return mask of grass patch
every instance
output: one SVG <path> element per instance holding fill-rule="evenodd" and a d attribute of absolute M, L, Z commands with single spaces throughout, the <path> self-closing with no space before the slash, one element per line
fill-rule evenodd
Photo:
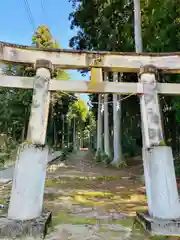
<path fill-rule="evenodd" d="M 114 196 L 114 194 L 109 192 L 105 192 L 87 191 L 76 191 L 70 196 L 72 196 L 75 202 L 82 205 L 91 206 L 103 206 L 107 204 L 111 203 L 112 200 Z"/>
<path fill-rule="evenodd" d="M 79 191 L 74 194 L 90 197 L 95 197 L 99 198 L 110 197 L 114 197 L 114 194 L 109 192 L 99 192 L 93 191 L 95 192 L 89 191 Z"/>
<path fill-rule="evenodd" d="M 120 176 L 99 176 L 95 177 L 96 180 L 109 181 L 117 180 L 121 180 L 123 178 Z"/>
<path fill-rule="evenodd" d="M 81 182 L 82 184 L 82 180 L 83 180 L 88 183 L 89 182 L 93 182 L 98 180 L 101 181 L 107 181 L 120 180 L 124 178 L 120 176 L 71 176 L 67 177 L 69 176 L 65 176 L 58 179 L 46 179 L 46 185 L 48 186 L 52 186 L 56 185 L 61 184 L 64 182 L 74 181 Z"/>
<path fill-rule="evenodd" d="M 59 184 L 57 180 L 55 179 L 46 179 L 45 184 L 45 186 L 50 187 L 54 187 L 58 185 Z"/>
<path fill-rule="evenodd" d="M 134 218 L 130 218 L 126 217 L 128 218 L 120 219 L 116 220 L 116 223 L 119 224 L 124 227 L 132 227 L 134 222 Z"/>
<path fill-rule="evenodd" d="M 0 204 L 4 204 L 5 200 L 6 199 L 0 199 Z"/>
<path fill-rule="evenodd" d="M 132 194 L 133 195 L 127 194 L 121 194 L 115 195 L 117 194 L 109 192 L 83 191 L 74 191 L 73 194 L 70 194 L 73 199 L 74 202 L 79 204 L 82 206 L 101 206 L 105 207 L 108 206 L 112 206 L 114 203 L 117 207 L 119 205 L 121 211 L 129 213 L 131 212 L 133 213 L 137 211 L 142 211 L 147 210 L 147 204 L 146 199 L 144 195 Z"/>
<path fill-rule="evenodd" d="M 150 236 L 150 238 L 148 239 L 153 240 L 167 240 L 170 238 L 166 236 Z M 172 236 L 171 239 L 173 239 Z M 174 239 L 177 240 L 177 239 L 178 238 Z"/>
<path fill-rule="evenodd" d="M 46 179 L 45 184 L 46 187 L 57 187 L 61 185 L 64 185 L 68 183 L 68 181 L 64 179 Z"/>
<path fill-rule="evenodd" d="M 107 220 L 105 219 L 101 219 L 101 220 L 93 218 L 85 218 L 77 216 L 74 216 L 67 212 L 62 212 L 64 211 L 60 212 L 54 217 L 53 221 L 53 225 L 66 224 L 83 225 L 87 224 L 92 225 L 94 225 L 98 223 L 103 224 L 107 224 Z M 108 224 L 119 224 L 124 227 L 131 227 L 133 226 L 134 218 L 124 218 L 126 219 L 113 220 L 109 219 L 108 222 Z"/>
<path fill-rule="evenodd" d="M 61 189 L 72 188 L 70 189 L 83 188 L 90 188 L 94 187 L 94 182 L 92 181 L 83 180 L 83 181 L 80 179 L 73 179 L 67 178 L 69 179 L 47 179 L 46 181 L 46 185 L 44 186 L 52 188 L 54 188 L 52 187 L 56 188 L 60 187 Z"/>
<path fill-rule="evenodd" d="M 106 203 L 103 201 L 94 202 L 92 198 L 92 200 L 89 199 L 85 196 L 78 195 L 74 195 L 74 201 L 79 204 L 81 204 L 81 206 L 90 206 L 99 205 L 103 205 Z"/>
<path fill-rule="evenodd" d="M 54 217 L 53 221 L 53 225 L 64 224 L 74 224 L 81 225 L 88 224 L 90 225 L 97 224 L 97 220 L 96 219 L 92 219 L 79 217 L 73 216 L 66 212 L 60 212 Z"/>

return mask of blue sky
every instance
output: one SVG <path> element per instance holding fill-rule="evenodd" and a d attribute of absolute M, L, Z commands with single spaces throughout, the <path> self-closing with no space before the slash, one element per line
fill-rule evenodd
<path fill-rule="evenodd" d="M 49 27 L 54 38 L 59 41 L 62 48 L 69 48 L 69 39 L 77 33 L 74 29 L 74 31 L 70 30 L 70 23 L 68 19 L 69 13 L 73 12 L 72 11 L 72 7 L 68 0 L 52 0 L 54 1 L 46 0 L 28 0 L 29 4 L 33 17 L 36 27 L 42 24 L 44 24 Z M 5 0 L 1 0 L 0 28 L 0 40 L 12 43 L 23 44 L 27 45 L 31 43 L 31 39 L 33 32 L 33 27 L 29 19 L 28 14 L 25 7 L 24 0 L 15 0 L 9 1 Z M 71 78 L 75 80 L 88 80 L 89 76 L 84 77 L 76 71 L 70 71 Z M 82 94 L 82 98 L 87 101 L 88 99 L 87 95 Z M 44 10 L 41 6 L 41 1 L 43 2 Z"/>

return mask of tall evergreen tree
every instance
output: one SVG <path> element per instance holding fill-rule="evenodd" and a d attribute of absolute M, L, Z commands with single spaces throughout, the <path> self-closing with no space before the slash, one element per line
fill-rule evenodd
<path fill-rule="evenodd" d="M 31 104 L 32 94 L 32 90 L 22 89 L 0 88 L 0 134 L 5 134 L 10 141 L 16 143 L 13 145 L 18 146 L 17 142 L 21 142 L 25 140 L 27 132 L 27 128 L 29 119 Z M 78 118 L 85 122 L 86 115 L 84 115 L 85 109 L 80 106 L 84 106 L 74 95 L 70 93 L 56 92 L 51 92 L 51 98 L 49 118 L 48 124 L 47 135 L 47 140 L 48 144 L 52 146 L 55 145 L 59 147 L 61 146 L 62 136 L 65 135 L 65 140 L 73 138 L 67 134 L 68 128 L 70 131 L 69 133 L 72 137 L 72 123 L 70 126 L 68 121 L 69 111 L 71 111 L 72 106 L 74 103 L 74 110 L 79 113 Z M 59 43 L 55 40 L 53 38 L 50 31 L 47 26 L 43 25 L 38 27 L 36 31 L 32 37 L 32 45 L 38 48 L 60 48 Z M 31 77 L 35 76 L 35 72 L 32 67 L 12 65 L 7 65 L 4 69 L 4 74 L 9 75 L 23 76 L 27 76 Z M 64 70 L 56 71 L 53 77 L 59 80 L 71 80 L 68 72 Z M 4 151 L 4 148 L 1 150 Z M 81 129 L 83 130 L 83 126 Z"/>
<path fill-rule="evenodd" d="M 111 1 L 103 0 L 98 1 L 90 0 L 86 1 L 80 0 L 71 0 L 74 11 L 70 14 L 71 28 L 77 28 L 77 33 L 70 41 L 70 46 L 75 49 L 86 50 L 102 50 L 127 52 L 130 51 L 135 51 L 134 46 L 134 34 L 133 1 L 123 0 L 122 1 L 116 0 Z M 163 52 L 180 51 L 180 23 L 179 19 L 180 13 L 180 8 L 177 0 L 170 1 L 168 0 L 155 0 L 149 1 L 145 0 L 141 0 L 142 27 L 143 41 L 143 48 L 144 52 L 148 51 L 155 52 Z M 126 152 L 132 156 L 141 152 L 141 146 L 139 147 L 137 143 L 141 139 L 140 120 L 140 112 L 139 101 L 136 96 L 133 96 L 122 102 L 122 118 L 123 139 L 122 143 L 123 147 L 123 152 Z M 180 140 L 178 136 L 180 133 L 177 122 L 180 118 L 180 102 L 179 97 L 167 97 L 161 96 L 161 104 L 164 117 L 164 126 L 166 138 L 176 154 Z M 161 73 L 159 81 L 172 82 L 179 82 L 180 80 L 179 76 L 175 75 L 163 75 Z M 137 76 L 134 74 L 123 74 L 122 81 L 137 81 Z M 112 117 L 112 104 L 109 104 L 109 114 L 111 129 L 113 124 Z M 98 100 L 96 95 L 91 95 L 90 98 L 92 102 L 97 102 Z M 92 111 L 97 115 L 97 104 L 93 104 Z M 109 96 L 109 101 L 112 101 L 112 96 Z"/>

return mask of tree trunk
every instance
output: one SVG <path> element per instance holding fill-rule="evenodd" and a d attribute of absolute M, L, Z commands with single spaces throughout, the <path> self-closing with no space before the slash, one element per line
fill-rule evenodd
<path fill-rule="evenodd" d="M 108 105 L 108 94 L 104 94 L 104 150 L 106 154 L 110 157 L 111 153 L 110 155 L 110 149 L 109 134 L 109 120 Z M 108 81 L 107 71 L 106 73 L 105 71 L 104 76 L 104 81 Z"/>
<path fill-rule="evenodd" d="M 152 214 L 152 205 L 151 186 L 150 171 L 149 154 L 145 146 L 144 128 L 142 119 L 142 108 L 141 110 L 141 122 L 142 140 L 143 144 L 142 149 L 142 156 L 143 160 L 144 174 L 141 178 L 145 180 L 146 188 L 146 193 L 148 201 L 148 206 L 149 214 Z M 142 42 L 141 22 L 141 15 L 140 4 L 140 0 L 134 0 L 134 26 L 135 44 L 135 49 L 137 53 L 139 53 L 143 51 Z M 142 97 L 140 97 L 140 102 L 142 101 Z"/>
<path fill-rule="evenodd" d="M 114 154 L 114 158 L 112 164 L 115 165 L 119 165 L 121 162 L 122 158 L 122 154 L 121 137 L 121 132 L 120 128 L 121 124 L 121 108 L 120 95 L 114 94 L 113 95 L 113 123 L 114 121 L 113 128 L 114 128 L 113 132 L 114 142 L 113 140 Z M 118 82 L 118 73 L 113 73 L 113 80 L 114 82 Z"/>
<path fill-rule="evenodd" d="M 64 126 L 64 115 L 62 115 L 62 149 L 64 149 L 64 129 L 65 131 Z"/>
<path fill-rule="evenodd" d="M 103 149 L 102 140 L 102 129 L 103 131 L 102 124 L 102 96 L 100 93 L 98 96 L 98 112 L 97 127 L 97 151 L 101 150 L 100 151 L 104 150 Z"/>
<path fill-rule="evenodd" d="M 75 116 L 73 119 L 73 146 L 74 150 L 77 150 L 76 141 L 76 127 Z"/>
<path fill-rule="evenodd" d="M 21 142 L 24 142 L 25 138 L 26 125 L 26 121 L 25 120 L 23 127 L 21 135 Z"/>

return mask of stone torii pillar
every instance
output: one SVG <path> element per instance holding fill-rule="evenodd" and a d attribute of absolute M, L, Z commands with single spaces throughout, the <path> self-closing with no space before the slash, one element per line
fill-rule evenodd
<path fill-rule="evenodd" d="M 143 158 L 144 162 L 144 168 L 146 188 L 148 203 L 149 216 L 155 219 L 160 219 L 166 221 L 171 219 L 175 219 L 180 218 L 180 207 L 177 187 L 175 175 L 174 164 L 172 152 L 171 148 L 165 145 L 163 133 L 162 121 L 157 88 L 157 82 L 156 78 L 157 74 L 157 69 L 153 66 L 147 66 L 141 67 L 140 72 L 140 80 L 139 80 L 143 87 L 144 94 L 140 97 L 141 116 L 143 124 L 142 123 L 145 145 L 145 149 L 144 153 L 148 154 L 148 157 Z M 167 231 L 168 227 L 164 225 L 165 221 L 162 225 L 156 225 L 156 221 L 151 227 L 156 234 L 161 233 L 163 236 Z M 150 225 L 153 221 L 151 218 Z M 169 236 L 171 234 L 168 232 Z"/>
<path fill-rule="evenodd" d="M 49 89 L 49 84 L 51 76 L 52 66 L 51 62 L 44 60 L 37 60 L 35 66 L 36 72 L 31 109 L 31 113 L 29 123 L 27 141 L 22 144 L 19 148 L 16 161 L 13 180 L 12 189 L 9 207 L 8 212 L 8 219 L 16 220 L 21 221 L 28 220 L 32 220 L 40 217 L 42 213 L 43 201 L 44 189 L 46 173 L 46 169 L 48 161 L 48 147 L 45 146 L 46 136 L 47 123 L 49 111 L 50 94 Z"/>

